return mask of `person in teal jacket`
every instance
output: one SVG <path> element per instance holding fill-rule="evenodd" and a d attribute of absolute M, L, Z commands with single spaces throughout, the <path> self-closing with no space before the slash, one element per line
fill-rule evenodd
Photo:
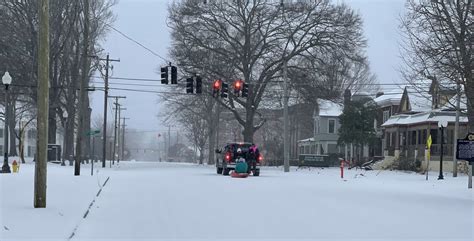
<path fill-rule="evenodd" d="M 237 151 L 236 159 L 236 163 L 235 172 L 238 173 L 247 173 L 248 169 L 248 164 L 247 164 L 245 159 L 242 157 L 242 153 L 240 148 L 238 148 Z"/>

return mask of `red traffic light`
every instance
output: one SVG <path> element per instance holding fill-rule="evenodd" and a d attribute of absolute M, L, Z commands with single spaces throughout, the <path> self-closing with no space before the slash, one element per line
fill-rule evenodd
<path fill-rule="evenodd" d="M 236 80 L 234 83 L 234 88 L 236 91 L 240 91 L 241 90 L 243 85 L 243 81 L 239 79 L 240 80 Z"/>
<path fill-rule="evenodd" d="M 213 84 L 213 88 L 216 90 L 222 89 L 221 88 L 221 82 L 223 81 L 219 80 L 215 80 Z"/>

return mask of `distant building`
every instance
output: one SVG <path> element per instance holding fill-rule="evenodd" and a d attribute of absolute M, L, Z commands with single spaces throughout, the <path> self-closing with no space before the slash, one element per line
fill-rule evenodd
<path fill-rule="evenodd" d="M 35 123 L 30 123 L 24 131 L 23 141 L 24 155 L 26 157 L 34 157 L 36 153 L 36 145 L 37 131 Z M 4 125 L 4 120 L 0 118 L 0 153 L 4 154 L 4 140 L 5 136 Z M 16 145 L 16 149 L 19 156 L 20 154 L 19 141 L 17 137 L 15 143 Z M 56 140 L 63 140 L 63 136 L 59 131 L 56 135 Z M 16 135 L 13 133 L 9 132 L 9 136 Z M 14 132 L 19 133 L 18 127 Z M 54 144 L 58 144 L 62 146 L 62 143 L 52 143 Z M 12 142 L 9 142 L 10 147 L 11 146 Z"/>
<path fill-rule="evenodd" d="M 328 100 L 318 100 L 318 110 L 314 111 L 313 117 L 314 121 L 313 137 L 304 139 L 298 141 L 299 154 L 313 154 L 324 155 L 342 153 L 345 151 L 337 144 L 339 136 L 338 132 L 340 127 L 339 117 L 342 113 L 342 105 Z"/>

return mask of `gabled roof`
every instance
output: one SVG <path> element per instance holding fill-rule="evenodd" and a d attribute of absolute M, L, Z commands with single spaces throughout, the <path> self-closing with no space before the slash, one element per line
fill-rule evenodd
<path fill-rule="evenodd" d="M 402 95 L 403 89 L 394 89 L 396 90 L 392 90 L 384 92 L 383 94 L 373 100 L 377 103 L 377 105 L 381 107 L 385 107 L 395 105 L 399 105 Z"/>
<path fill-rule="evenodd" d="M 324 116 L 337 117 L 342 114 L 343 106 L 340 104 L 336 103 L 332 101 L 319 99 L 318 101 L 319 107 L 319 115 L 317 116 Z"/>
<path fill-rule="evenodd" d="M 430 111 L 432 108 L 432 99 L 431 95 L 428 94 L 428 91 L 419 90 L 412 87 L 406 87 L 409 101 L 411 109 L 410 108 L 411 112 L 419 112 Z"/>

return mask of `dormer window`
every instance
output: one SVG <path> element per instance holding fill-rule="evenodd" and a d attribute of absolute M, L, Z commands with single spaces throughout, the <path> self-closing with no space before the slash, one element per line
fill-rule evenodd
<path fill-rule="evenodd" d="M 385 123 L 390 117 L 390 110 L 387 110 L 383 111 L 383 123 Z"/>

